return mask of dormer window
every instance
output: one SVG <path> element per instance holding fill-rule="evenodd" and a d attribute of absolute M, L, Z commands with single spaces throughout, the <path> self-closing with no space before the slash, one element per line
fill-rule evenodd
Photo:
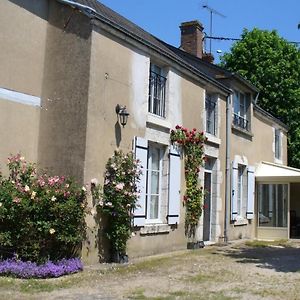
<path fill-rule="evenodd" d="M 249 115 L 250 99 L 250 95 L 235 91 L 234 93 L 233 114 L 233 123 L 234 125 L 243 129 L 247 131 L 250 131 L 250 120 Z"/>
<path fill-rule="evenodd" d="M 164 118 L 166 115 L 165 109 L 166 79 L 163 75 L 162 68 L 154 64 L 150 65 L 149 87 L 149 92 L 148 111 L 153 114 L 157 115 Z"/>

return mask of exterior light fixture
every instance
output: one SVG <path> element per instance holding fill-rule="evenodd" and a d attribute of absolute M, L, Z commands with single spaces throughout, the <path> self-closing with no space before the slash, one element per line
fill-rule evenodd
<path fill-rule="evenodd" d="M 115 109 L 116 112 L 118 116 L 119 121 L 123 128 L 125 128 L 123 127 L 127 124 L 128 116 L 131 115 L 127 112 L 126 107 L 127 106 L 122 106 L 118 104 L 117 105 Z"/>

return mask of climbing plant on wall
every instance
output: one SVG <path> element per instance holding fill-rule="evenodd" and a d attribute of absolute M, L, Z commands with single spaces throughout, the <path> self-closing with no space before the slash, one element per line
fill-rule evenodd
<path fill-rule="evenodd" d="M 186 208 L 185 227 L 185 233 L 187 237 L 194 238 L 197 225 L 202 213 L 202 206 L 204 193 L 203 189 L 198 183 L 200 168 L 203 164 L 204 158 L 203 144 L 206 139 L 203 132 L 198 132 L 195 127 L 191 130 L 178 125 L 171 131 L 170 138 L 172 143 L 182 147 L 184 157 L 185 169 L 186 190 L 183 199 Z"/>

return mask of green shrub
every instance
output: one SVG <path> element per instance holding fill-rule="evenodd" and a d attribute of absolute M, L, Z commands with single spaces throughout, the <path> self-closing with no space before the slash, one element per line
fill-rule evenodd
<path fill-rule="evenodd" d="M 70 258 L 76 256 L 79 246 L 85 235 L 85 222 L 86 192 L 85 188 L 80 188 L 72 179 L 58 176 L 37 175 L 35 165 L 28 162 L 19 154 L 8 158 L 9 178 L 0 178 L 0 251 L 2 258 L 11 256 L 13 254 L 23 260 L 28 260 L 39 263 L 43 263 L 49 259 L 54 261 L 63 258 Z"/>

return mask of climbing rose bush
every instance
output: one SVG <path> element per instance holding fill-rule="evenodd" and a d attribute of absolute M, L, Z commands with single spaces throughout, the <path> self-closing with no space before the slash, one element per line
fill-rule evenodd
<path fill-rule="evenodd" d="M 107 218 L 107 226 L 105 230 L 106 236 L 110 242 L 112 254 L 126 255 L 126 243 L 131 234 L 133 210 L 137 207 L 137 202 L 139 195 L 137 184 L 140 180 L 141 170 L 138 160 L 135 160 L 133 153 L 126 154 L 119 150 L 114 152 L 114 154 L 108 161 L 106 165 L 105 180 L 102 193 L 101 195 L 98 184 L 92 182 L 92 192 L 94 201 L 98 202 L 98 212 Z"/>
<path fill-rule="evenodd" d="M 79 186 L 71 179 L 61 176 L 50 176 L 46 174 L 38 175 L 34 164 L 28 162 L 19 154 L 8 158 L 9 178 L 0 177 L 0 258 L 4 259 L 16 256 L 19 260 L 34 262 L 40 264 L 49 260 L 56 261 L 65 258 L 72 258 L 77 256 L 80 244 L 85 236 L 86 189 Z"/>
<path fill-rule="evenodd" d="M 176 144 L 181 147 L 182 147 L 184 156 L 185 168 L 186 190 L 183 199 L 186 208 L 185 227 L 185 232 L 188 237 L 195 237 L 195 232 L 202 213 L 202 206 L 204 193 L 202 187 L 198 185 L 198 180 L 200 168 L 203 164 L 204 156 L 203 146 L 206 139 L 203 132 L 198 132 L 196 128 L 189 130 L 181 126 L 177 125 L 173 131 L 172 129 L 170 136 L 171 142 Z"/>

